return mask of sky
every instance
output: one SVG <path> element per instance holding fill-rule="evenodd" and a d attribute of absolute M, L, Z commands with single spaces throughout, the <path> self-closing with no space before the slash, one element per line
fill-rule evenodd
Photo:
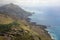
<path fill-rule="evenodd" d="M 28 6 L 60 6 L 60 0 L 0 0 L 0 4 L 2 4 L 11 3 L 11 2 L 19 5 Z"/>

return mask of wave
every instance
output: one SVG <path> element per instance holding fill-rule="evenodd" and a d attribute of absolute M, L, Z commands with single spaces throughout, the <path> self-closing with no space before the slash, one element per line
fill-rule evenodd
<path fill-rule="evenodd" d="M 57 40 L 57 38 L 55 34 L 54 35 L 54 31 L 53 33 L 50 29 L 46 29 L 44 30 L 48 31 L 48 33 L 51 37 L 51 39 L 56 40 Z"/>

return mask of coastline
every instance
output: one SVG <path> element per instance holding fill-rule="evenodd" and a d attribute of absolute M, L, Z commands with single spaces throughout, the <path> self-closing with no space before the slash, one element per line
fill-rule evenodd
<path fill-rule="evenodd" d="M 48 28 L 44 30 L 48 31 L 48 33 L 50 36 L 52 40 L 57 40 L 57 39 L 54 33 L 50 32 L 50 30 Z"/>
<path fill-rule="evenodd" d="M 50 40 L 55 40 L 54 35 L 51 35 L 53 34 L 49 32 L 51 31 L 46 30 L 49 28 L 45 28 L 43 29 L 47 35 L 52 39 Z"/>
<path fill-rule="evenodd" d="M 58 38 L 57 35 L 55 35 L 55 33 L 52 32 L 52 30 L 48 28 L 48 26 L 45 25 L 46 26 L 46 28 L 43 28 L 44 31 L 46 32 L 47 35 L 49 35 L 51 37 L 52 40 L 58 40 Z M 31 18 L 30 16 L 29 18 Z M 36 25 L 37 25 L 37 24 Z M 40 24 L 39 24 L 40 25 Z M 50 26 L 49 27 L 50 27 Z"/>
<path fill-rule="evenodd" d="M 28 23 L 32 23 L 30 24 L 36 27 L 32 27 L 33 31 L 34 30 L 36 29 L 33 29 L 34 28 L 40 28 L 36 30 L 38 30 L 41 29 L 43 30 L 45 35 L 49 38 L 51 38 L 48 40 L 54 40 L 55 38 L 51 35 L 49 31 L 45 29 L 48 29 L 46 25 L 42 25 L 38 24 L 40 25 L 36 24 L 36 22 L 31 22 L 30 20 L 32 19 L 28 18 Z M 42 26 L 42 27 L 41 28 L 41 26 Z M 39 33 L 39 32 L 38 31 L 38 33 Z"/>
<path fill-rule="evenodd" d="M 31 15 L 27 18 L 27 22 L 32 24 L 33 25 L 37 27 L 38 25 L 38 28 L 42 29 L 44 31 L 44 35 L 45 33 L 50 39 L 51 40 L 55 40 L 54 36 L 50 35 L 52 34 L 46 29 L 48 29 L 46 25 L 42 25 L 38 24 L 35 22 L 31 22 L 31 20 L 30 16 L 33 16 Z M 42 26 L 42 27 L 41 28 L 41 26 Z"/>

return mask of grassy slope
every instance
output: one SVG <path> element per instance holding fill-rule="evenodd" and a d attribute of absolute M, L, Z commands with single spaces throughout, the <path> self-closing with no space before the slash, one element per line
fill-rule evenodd
<path fill-rule="evenodd" d="M 0 24 L 8 24 L 12 22 L 14 21 L 9 17 L 2 14 L 0 14 Z"/>
<path fill-rule="evenodd" d="M 40 28 L 38 26 L 32 26 L 32 28 L 30 29 L 29 24 L 26 23 L 23 19 L 20 23 L 22 23 L 21 27 L 22 26 L 22 28 L 24 28 L 25 30 L 29 30 L 34 33 L 33 34 L 36 34 L 39 35 L 40 38 L 41 38 L 41 40 L 52 40 L 49 34 L 47 33 L 47 31 L 45 31 L 44 29 Z M 28 25 L 25 27 L 25 25 Z M 28 27 L 28 28 L 25 28 Z M 33 30 L 33 31 L 32 30 Z M 34 32 L 33 31 L 34 31 Z"/>
<path fill-rule="evenodd" d="M 29 31 L 29 36 L 30 34 L 38 37 L 37 37 L 34 37 L 37 40 L 38 39 L 37 37 L 41 38 L 41 40 L 52 40 L 45 33 L 42 32 L 40 33 L 40 31 L 42 31 L 42 29 L 38 29 L 38 28 L 37 29 L 35 28 L 33 30 L 31 29 L 30 28 L 28 24 L 25 20 L 19 20 L 17 21 L 20 25 L 19 27 L 16 28 L 19 30 L 22 28 L 23 30 L 26 31 L 26 30 Z M 16 21 L 11 18 L 10 17 L 0 14 L 0 24 L 9 24 L 9 23 L 12 23 L 13 21 Z M 5 38 L 4 37 L 0 36 L 0 40 L 5 40 Z M 25 37 L 28 37 L 28 35 L 26 35 Z M 38 30 L 36 31 L 36 30 Z M 33 31 L 34 30 L 34 31 Z M 39 31 L 39 32 L 38 31 Z M 39 34 L 38 33 L 39 33 Z M 29 40 L 29 39 L 28 40 Z"/>
<path fill-rule="evenodd" d="M 33 27 L 29 30 L 31 30 L 35 31 L 32 33 L 39 35 L 41 36 L 38 36 L 42 39 L 40 40 L 52 40 L 50 36 L 47 32 L 48 31 L 43 30 L 45 29 L 40 28 L 37 26 L 31 26 Z M 29 26 L 25 21 L 23 22 L 24 24 L 22 25 L 28 25 Z M 29 27 L 29 28 L 30 28 L 31 27 Z M 33 31 L 31 31 L 31 32 L 32 32 Z M 37 33 L 38 33 L 39 34 L 37 34 Z"/>
<path fill-rule="evenodd" d="M 35 32 L 29 29 L 29 25 L 25 22 L 22 20 L 17 21 L 21 25 L 18 27 L 16 29 L 20 30 L 20 29 L 23 29 L 25 32 L 26 30 L 30 32 L 25 36 L 26 38 L 29 37 L 29 35 L 37 35 L 37 33 L 34 34 L 33 32 Z M 12 23 L 13 21 L 16 21 L 11 18 L 5 15 L 0 14 L 0 24 L 9 24 L 9 23 Z M 4 36 L 0 36 L 0 40 L 5 40 L 6 38 L 4 38 Z M 28 34 L 30 34 L 28 35 Z M 27 26 L 26 25 L 27 25 Z M 24 38 L 24 37 L 23 37 Z M 21 40 L 22 40 L 22 39 Z M 28 39 L 29 40 L 29 39 Z"/>

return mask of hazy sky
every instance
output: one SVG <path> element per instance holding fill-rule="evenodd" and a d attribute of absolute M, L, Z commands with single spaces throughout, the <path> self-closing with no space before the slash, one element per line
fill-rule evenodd
<path fill-rule="evenodd" d="M 4 3 L 4 4 L 12 2 L 18 4 L 26 6 L 60 6 L 60 0 L 0 0 L 0 4 Z"/>

